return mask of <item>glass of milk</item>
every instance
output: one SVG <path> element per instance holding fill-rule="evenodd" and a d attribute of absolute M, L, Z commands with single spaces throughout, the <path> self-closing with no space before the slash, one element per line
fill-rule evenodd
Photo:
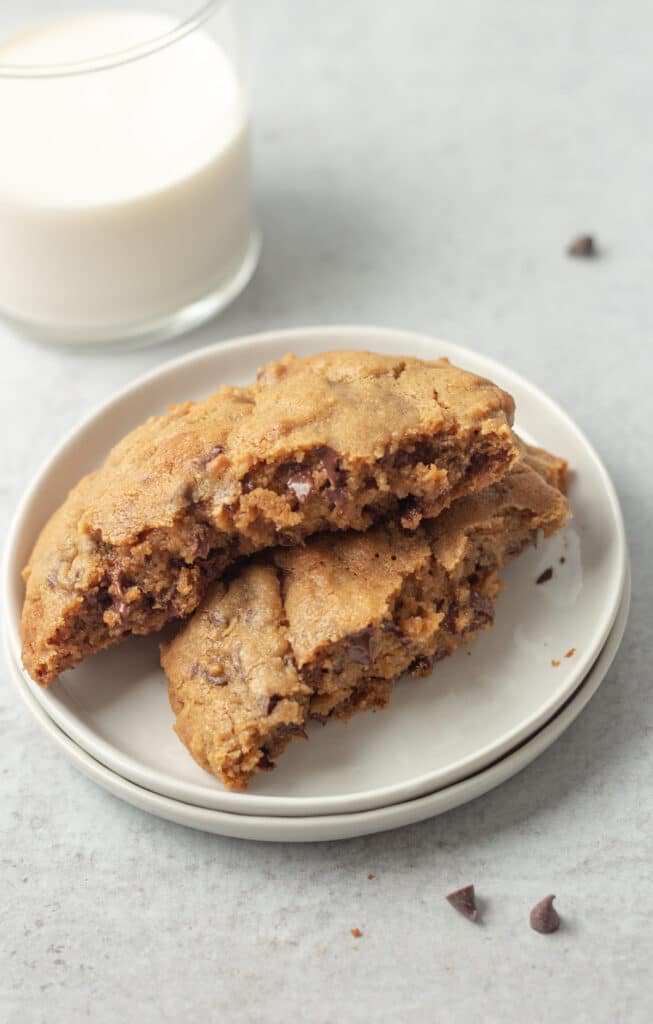
<path fill-rule="evenodd" d="M 261 244 L 253 213 L 248 140 L 249 115 L 231 3 L 190 1 L 82 2 L 59 0 L 13 0 L 0 6 L 0 314 L 33 337 L 64 344 L 152 343 L 190 329 L 218 312 L 245 287 L 256 265 Z"/>

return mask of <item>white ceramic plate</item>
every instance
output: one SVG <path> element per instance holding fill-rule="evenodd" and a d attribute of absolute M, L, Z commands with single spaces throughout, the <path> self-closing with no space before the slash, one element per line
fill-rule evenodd
<path fill-rule="evenodd" d="M 174 735 L 154 638 L 136 639 L 94 657 L 44 691 L 26 677 L 36 699 L 63 731 L 98 761 L 139 786 L 189 804 L 248 815 L 308 815 L 348 813 L 412 799 L 479 771 L 539 729 L 577 688 L 600 651 L 614 621 L 623 587 L 625 547 L 622 519 L 614 489 L 596 453 L 567 415 L 532 385 L 494 361 L 454 345 L 418 335 L 374 328 L 328 327 L 275 332 L 216 345 L 177 360 L 141 379 L 82 423 L 47 461 L 19 508 L 8 543 L 3 582 L 9 641 L 14 659 L 20 664 L 19 620 L 23 591 L 20 575 L 40 527 L 81 474 L 96 466 L 122 434 L 171 402 L 202 397 L 222 383 L 251 382 L 258 366 L 291 350 L 301 354 L 332 348 L 360 348 L 425 357 L 449 356 L 454 363 L 491 378 L 512 392 L 518 404 L 518 426 L 524 435 L 568 458 L 574 471 L 570 491 L 575 520 L 566 531 L 517 560 L 505 573 L 509 586 L 499 601 L 495 629 L 438 667 L 428 680 L 399 683 L 389 711 L 381 715 L 361 715 L 348 724 L 312 729 L 309 743 L 292 744 L 273 773 L 259 776 L 246 794 L 230 793 L 196 766 Z M 554 578 L 541 587 L 534 584 L 538 575 L 551 565 Z M 572 647 L 577 653 L 570 659 L 562 657 Z"/>
<path fill-rule="evenodd" d="M 569 726 L 583 709 L 604 678 L 615 657 L 625 629 L 630 601 L 630 577 L 628 572 L 616 621 L 596 662 L 579 688 L 552 720 L 526 742 L 494 764 L 469 778 L 417 799 L 363 812 L 305 817 L 276 817 L 244 815 L 196 807 L 148 791 L 124 779 L 95 760 L 64 734 L 37 702 L 13 660 L 7 655 L 12 680 L 38 723 L 71 763 L 91 779 L 114 795 L 140 809 L 187 827 L 237 838 L 283 842 L 308 842 L 344 839 L 388 830 L 418 822 L 443 813 L 483 795 L 523 769 L 553 743 Z"/>

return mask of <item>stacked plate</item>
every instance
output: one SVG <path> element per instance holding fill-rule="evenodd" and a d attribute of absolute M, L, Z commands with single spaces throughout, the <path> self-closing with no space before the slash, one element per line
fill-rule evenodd
<path fill-rule="evenodd" d="M 614 489 L 601 462 L 582 433 L 552 401 L 517 375 L 487 358 L 445 342 L 402 332 L 356 327 L 324 327 L 271 333 L 222 343 L 173 362 L 137 382 L 80 425 L 50 458 L 21 504 L 9 538 L 4 567 L 5 646 L 11 679 L 40 725 L 73 763 L 107 790 L 142 809 L 192 827 L 243 838 L 302 841 L 335 839 L 375 832 L 422 820 L 481 795 L 524 767 L 552 743 L 579 714 L 604 677 L 618 649 L 628 613 L 630 584 L 622 518 Z M 258 366 L 291 350 L 301 354 L 336 348 L 363 348 L 424 358 L 447 356 L 456 364 L 489 378 L 512 393 L 517 402 L 517 428 L 524 438 L 566 457 L 573 468 L 569 494 L 574 518 L 565 530 L 521 556 L 505 572 L 506 589 L 499 600 L 494 629 L 438 666 L 429 679 L 400 681 L 388 711 L 309 730 L 309 742 L 292 744 L 274 772 L 258 777 L 246 793 L 231 793 L 196 766 L 174 735 L 156 637 L 136 639 L 94 657 L 44 691 L 33 683 L 21 667 L 19 630 L 22 590 L 20 575 L 41 526 L 77 480 L 101 461 L 110 447 L 130 429 L 171 403 L 203 396 L 221 384 L 251 382 Z"/>

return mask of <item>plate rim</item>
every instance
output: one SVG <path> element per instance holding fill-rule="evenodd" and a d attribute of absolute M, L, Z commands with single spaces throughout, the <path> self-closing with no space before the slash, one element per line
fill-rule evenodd
<path fill-rule="evenodd" d="M 590 671 L 591 665 L 603 646 L 615 620 L 624 583 L 626 560 L 625 528 L 617 493 L 605 466 L 588 438 L 561 407 L 535 384 L 493 358 L 457 344 L 420 333 L 370 325 L 317 325 L 253 333 L 224 342 L 218 341 L 179 356 L 143 374 L 96 407 L 71 429 L 37 471 L 17 508 L 8 535 L 2 566 L 2 595 L 13 616 L 12 585 L 12 555 L 21 534 L 21 524 L 44 477 L 69 448 L 95 422 L 111 413 L 115 406 L 157 380 L 217 355 L 222 356 L 262 346 L 293 345 L 293 341 L 318 342 L 326 349 L 347 344 L 373 346 L 375 339 L 404 350 L 416 347 L 444 348 L 453 361 L 473 360 L 481 368 L 475 371 L 498 376 L 504 387 L 522 389 L 534 395 L 579 441 L 599 472 L 615 529 L 616 554 L 620 574 L 611 600 L 606 602 L 606 612 L 592 648 L 583 652 L 574 667 L 565 692 L 554 691 L 556 697 L 547 701 L 526 727 L 520 726 L 474 752 L 474 760 L 486 760 L 500 749 L 506 750 L 547 722 Z M 62 705 L 57 705 L 54 694 L 38 686 L 29 676 L 21 663 L 19 633 L 13 618 L 6 624 L 13 658 L 37 701 L 73 740 L 107 767 L 123 773 L 127 764 L 132 782 L 145 788 L 165 787 L 171 799 L 182 799 L 203 806 L 204 794 L 200 783 L 180 782 L 156 769 L 148 768 L 93 733 L 89 727 L 77 722 Z M 215 790 L 215 801 L 228 811 L 242 806 L 242 814 L 296 815 L 347 812 L 364 807 L 380 806 L 405 797 L 409 789 L 413 797 L 429 790 L 434 771 L 404 781 L 344 796 L 296 797 Z M 469 754 L 464 760 L 453 763 L 448 773 L 452 777 L 465 771 L 464 763 L 470 760 Z"/>
<path fill-rule="evenodd" d="M 582 712 L 607 675 L 620 648 L 627 624 L 631 598 L 631 572 L 627 562 L 624 586 L 615 623 L 590 673 L 554 716 L 533 735 L 492 764 L 466 778 L 421 797 L 365 811 L 304 817 L 284 817 L 240 814 L 199 807 L 147 790 L 126 779 L 100 763 L 64 733 L 34 697 L 10 653 L 7 633 L 3 630 L 3 644 L 12 682 L 32 716 L 68 761 L 87 778 L 115 797 L 144 812 L 185 827 L 238 839 L 267 842 L 312 842 L 335 841 L 379 833 L 411 825 L 442 814 L 481 797 L 521 771 L 535 760 L 559 738 Z"/>

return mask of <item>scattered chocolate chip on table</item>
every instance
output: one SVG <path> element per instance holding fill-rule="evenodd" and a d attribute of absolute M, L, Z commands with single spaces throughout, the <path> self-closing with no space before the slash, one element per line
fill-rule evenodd
<path fill-rule="evenodd" d="M 530 915 L 530 925 L 532 929 L 542 934 L 549 934 L 558 930 L 560 925 L 560 919 L 553 905 L 555 895 L 548 895 L 532 908 Z"/>
<path fill-rule="evenodd" d="M 586 235 L 581 235 L 574 239 L 567 247 L 567 254 L 573 257 L 582 258 L 593 258 L 598 255 L 598 251 L 594 237 L 588 234 Z"/>
<path fill-rule="evenodd" d="M 476 923 L 480 922 L 480 917 L 475 898 L 475 893 L 474 884 L 463 887 L 447 895 L 446 899 L 456 910 L 468 919 Z"/>

